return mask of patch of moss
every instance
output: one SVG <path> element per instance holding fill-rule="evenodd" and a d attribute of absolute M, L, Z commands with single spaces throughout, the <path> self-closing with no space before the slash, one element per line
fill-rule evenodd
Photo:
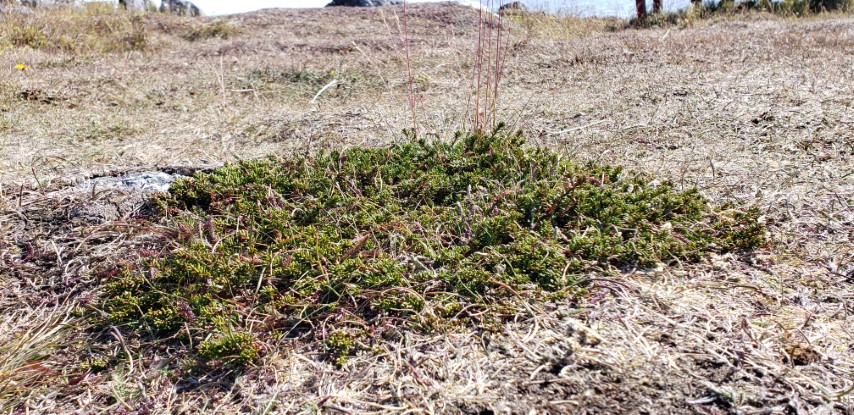
<path fill-rule="evenodd" d="M 488 327 L 519 310 L 522 302 L 564 298 L 582 290 L 584 274 L 613 268 L 648 267 L 664 262 L 697 260 L 710 253 L 753 249 L 763 242 L 757 211 L 714 207 L 695 190 L 677 191 L 671 184 L 609 166 L 574 163 L 545 148 L 526 146 L 522 134 L 499 131 L 456 136 L 454 144 L 411 140 L 380 148 L 357 147 L 314 155 L 241 162 L 174 183 L 170 193 L 157 201 L 167 218 L 173 240 L 167 254 L 116 274 L 106 285 L 103 302 L 108 324 L 120 324 L 158 336 L 178 335 L 203 358 L 248 363 L 259 356 L 256 344 L 302 333 L 325 342 L 329 356 L 338 363 L 356 350 L 353 332 L 378 336 L 394 327 L 435 332 L 462 325 Z"/>

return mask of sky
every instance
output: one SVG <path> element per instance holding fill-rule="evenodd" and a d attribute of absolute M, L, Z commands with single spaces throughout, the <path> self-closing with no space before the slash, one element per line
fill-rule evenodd
<path fill-rule="evenodd" d="M 631 17 L 634 13 L 634 0 L 523 0 L 523 2 L 535 9 L 541 10 L 560 11 L 587 16 L 593 15 L 604 16 Z M 247 12 L 267 8 L 301 8 L 324 7 L 330 0 L 190 0 L 201 9 L 204 14 L 212 16 Z M 690 0 L 664 0 L 665 8 L 672 10 L 687 6 Z M 490 0 L 457 0 L 462 3 L 472 3 L 475 7 L 479 1 L 485 4 Z M 407 0 L 411 3 L 447 1 L 445 0 Z M 509 2 L 513 0 L 492 0 L 493 4 Z M 653 1 L 648 0 L 648 7 Z"/>

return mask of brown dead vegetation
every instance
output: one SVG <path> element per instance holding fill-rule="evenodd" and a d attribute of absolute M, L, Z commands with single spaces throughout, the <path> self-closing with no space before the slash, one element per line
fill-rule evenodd
<path fill-rule="evenodd" d="M 438 337 L 406 333 L 337 368 L 322 360 L 316 345 L 295 343 L 270 348 L 261 363 L 243 372 L 169 373 L 160 370 L 181 357 L 174 349 L 146 350 L 145 339 L 123 338 L 118 331 L 92 333 L 76 311 L 90 303 L 108 266 L 157 248 L 161 230 L 138 220 L 145 212 L 140 196 L 115 191 L 79 192 L 64 190 L 64 183 L 103 173 L 181 165 L 208 165 L 269 154 L 392 142 L 411 121 L 407 103 L 408 83 L 400 36 L 400 7 L 375 9 L 269 10 L 227 18 L 232 34 L 188 41 L 181 36 L 198 21 L 165 16 L 143 18 L 145 47 L 112 51 L 0 45 L 0 411 L 8 413 L 674 413 L 848 413 L 854 411 L 854 267 L 854 169 L 854 20 L 845 14 L 794 20 L 766 15 L 696 21 L 682 27 L 610 32 L 602 21 L 513 21 L 498 117 L 528 132 L 528 138 L 574 157 L 624 165 L 701 191 L 715 202 L 757 203 L 766 213 L 770 244 L 748 257 L 719 256 L 702 264 L 634 271 L 618 276 L 593 275 L 591 294 L 577 302 L 547 304 L 508 323 L 502 333 L 460 332 Z M 477 15 L 469 9 L 444 5 L 419 5 L 408 9 L 419 129 L 428 138 L 446 138 L 471 122 L 469 104 Z M 50 15 L 1 16 L 0 27 L 25 19 L 55 19 Z M 310 104 L 315 92 L 332 78 L 340 83 Z M 105 371 L 102 358 L 115 359 Z"/>

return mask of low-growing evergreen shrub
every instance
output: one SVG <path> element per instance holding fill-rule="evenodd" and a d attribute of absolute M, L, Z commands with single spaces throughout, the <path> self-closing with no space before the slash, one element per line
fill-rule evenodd
<path fill-rule="evenodd" d="M 671 184 L 609 166 L 575 163 L 546 148 L 526 146 L 521 134 L 501 132 L 459 135 L 454 144 L 413 140 L 381 148 L 357 147 L 318 154 L 242 162 L 176 182 L 168 195 L 156 200 L 172 233 L 164 255 L 124 269 L 106 282 L 102 305 L 107 317 L 103 324 L 122 325 L 144 334 L 182 339 L 202 359 L 244 363 L 257 359 L 263 342 L 302 335 L 323 341 L 330 357 L 339 364 L 358 349 L 358 338 L 398 329 L 441 331 L 450 326 L 490 327 L 523 308 L 520 303 L 582 294 L 586 274 L 622 268 L 653 266 L 663 262 L 698 260 L 711 252 L 750 250 L 763 242 L 757 209 L 740 210 L 713 206 L 695 190 L 677 191 Z"/>

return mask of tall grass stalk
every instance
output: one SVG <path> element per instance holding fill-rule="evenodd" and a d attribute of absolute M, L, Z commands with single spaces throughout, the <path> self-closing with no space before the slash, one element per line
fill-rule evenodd
<path fill-rule="evenodd" d="M 480 117 L 480 92 L 482 84 L 482 54 L 483 46 L 482 48 L 483 40 L 483 10 L 481 6 L 479 11 L 478 30 L 478 40 L 475 55 L 476 62 L 475 67 L 477 72 L 475 86 L 475 102 L 474 125 L 475 129 L 479 125 Z"/>
<path fill-rule="evenodd" d="M 466 106 L 466 117 L 470 125 L 469 131 L 484 131 L 493 129 L 497 124 L 497 112 L 500 99 L 500 90 L 501 74 L 505 58 L 504 49 L 509 46 L 510 36 L 510 31 L 501 18 L 490 11 L 498 4 L 491 0 L 487 0 L 486 4 L 481 3 L 478 20 L 478 39 L 472 54 L 474 61 L 474 70 L 470 93 L 470 98 Z M 412 118 L 412 131 L 414 136 L 418 136 L 417 124 L 418 112 L 414 86 L 415 82 L 413 74 L 412 59 L 410 52 L 407 7 L 408 2 L 404 0 L 402 25 L 404 48 L 406 58 L 408 81 L 408 101 Z M 473 98 L 474 108 L 470 107 Z"/>
<path fill-rule="evenodd" d="M 489 11 L 493 9 L 493 0 L 488 0 L 485 11 L 483 6 L 479 9 L 478 29 L 478 39 L 475 51 L 475 57 L 473 91 L 475 104 L 472 120 L 472 130 L 485 130 L 494 128 L 497 122 L 497 109 L 500 98 L 500 84 L 502 68 L 504 63 L 502 50 L 507 47 L 507 43 L 502 43 L 502 32 L 505 27 L 504 23 L 500 17 Z M 504 42 L 509 42 L 509 25 L 507 27 Z"/>
<path fill-rule="evenodd" d="M 418 134 L 417 121 L 417 109 L 414 95 L 412 65 L 409 47 L 409 38 L 407 22 L 407 1 L 403 0 L 403 21 L 404 43 L 408 74 L 409 92 L 408 96 L 410 109 L 411 111 L 413 124 L 412 129 L 413 136 L 417 138 Z"/>

